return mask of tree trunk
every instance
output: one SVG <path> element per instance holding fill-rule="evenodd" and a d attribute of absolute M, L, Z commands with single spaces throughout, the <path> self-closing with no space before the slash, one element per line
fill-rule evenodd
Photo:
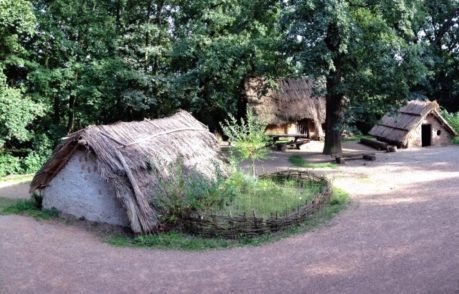
<path fill-rule="evenodd" d="M 326 118 L 325 141 L 323 153 L 329 155 L 342 154 L 341 135 L 341 130 L 339 126 L 341 122 L 343 109 L 343 105 L 344 95 L 341 93 L 335 93 L 327 93 L 326 98 Z M 327 90 L 329 87 L 329 82 L 330 78 L 327 78 Z"/>
<path fill-rule="evenodd" d="M 334 69 L 329 72 L 327 76 L 326 83 L 327 92 L 326 97 L 326 118 L 325 141 L 323 153 L 329 155 L 342 154 L 341 135 L 341 126 L 344 107 L 344 94 L 341 88 L 343 81 L 342 68 L 344 61 L 344 55 L 340 51 L 341 36 L 340 35 L 337 24 L 333 22 L 329 24 L 325 41 L 327 47 L 333 55 L 333 61 Z"/>
<path fill-rule="evenodd" d="M 57 95 L 57 97 L 54 97 L 53 106 L 53 121 L 56 125 L 60 123 L 60 99 Z"/>
<path fill-rule="evenodd" d="M 69 101 L 68 117 L 67 128 L 67 134 L 69 134 L 73 131 L 74 127 L 75 117 L 75 105 L 76 99 L 75 95 L 71 95 Z"/>

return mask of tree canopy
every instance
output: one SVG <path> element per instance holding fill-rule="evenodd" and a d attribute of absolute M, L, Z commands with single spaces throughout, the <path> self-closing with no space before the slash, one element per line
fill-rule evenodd
<path fill-rule="evenodd" d="M 344 127 L 365 125 L 380 117 L 388 108 L 409 97 L 427 97 L 439 100 L 450 112 L 459 110 L 458 1 L 386 0 L 193 0 L 0 0 L 0 155 L 15 163 L 16 171 L 32 170 L 41 163 L 61 137 L 88 125 L 162 117 L 182 108 L 190 111 L 214 131 L 229 114 L 244 113 L 239 108 L 245 78 L 262 76 L 273 80 L 280 77 L 300 76 L 324 80 L 327 100 L 327 116 L 325 153 L 339 153 L 341 133 Z"/>
<path fill-rule="evenodd" d="M 424 66 L 419 57 L 423 47 L 417 41 L 413 33 L 412 24 L 417 12 L 419 1 L 389 1 L 295 0 L 287 7 L 284 23 L 288 30 L 289 50 L 292 57 L 298 64 L 301 72 L 315 76 L 325 78 L 327 111 L 324 154 L 341 153 L 341 132 L 347 116 L 359 115 L 359 110 L 368 115 L 368 109 L 384 110 L 384 105 L 391 101 L 396 102 L 409 97 L 411 87 L 421 80 L 425 72 Z M 346 111 L 352 108 L 354 112 Z"/>

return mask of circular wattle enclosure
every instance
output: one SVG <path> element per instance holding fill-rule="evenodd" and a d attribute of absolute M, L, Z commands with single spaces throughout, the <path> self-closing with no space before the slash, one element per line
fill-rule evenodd
<path fill-rule="evenodd" d="M 268 217 L 258 217 L 255 213 L 247 212 L 241 215 L 224 215 L 199 213 L 195 212 L 191 214 L 184 219 L 184 228 L 187 233 L 208 237 L 221 237 L 231 239 L 261 235 L 279 231 L 302 223 L 309 218 L 323 206 L 329 202 L 332 192 L 332 187 L 330 182 L 326 177 L 315 174 L 309 171 L 289 170 L 286 170 L 262 176 L 262 178 L 271 178 L 279 181 L 292 180 L 296 180 L 300 182 L 309 183 L 314 182 L 323 184 L 321 190 L 315 193 L 313 197 L 303 204 L 292 209 L 287 210 L 280 208 L 278 212 L 272 214 Z"/>

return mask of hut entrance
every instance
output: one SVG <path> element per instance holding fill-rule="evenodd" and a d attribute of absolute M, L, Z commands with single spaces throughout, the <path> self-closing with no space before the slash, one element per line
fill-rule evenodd
<path fill-rule="evenodd" d="M 421 132 L 422 140 L 422 147 L 431 146 L 432 132 L 432 126 L 429 124 L 426 124 L 422 125 L 422 134 Z"/>
<path fill-rule="evenodd" d="M 304 119 L 297 122 L 297 133 L 307 135 L 308 137 L 312 137 L 311 136 L 314 131 L 314 124 L 312 120 L 308 119 Z"/>

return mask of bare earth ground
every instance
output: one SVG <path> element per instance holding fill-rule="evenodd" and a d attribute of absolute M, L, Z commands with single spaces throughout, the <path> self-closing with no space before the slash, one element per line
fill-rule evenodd
<path fill-rule="evenodd" d="M 10 198 L 14 199 L 21 198 L 25 198 L 29 196 L 29 189 L 30 181 L 26 181 L 24 182 L 14 183 L 10 183 L 6 182 L 4 183 L 0 182 L 0 197 Z"/>
<path fill-rule="evenodd" d="M 79 227 L 53 222 L 36 221 L 30 218 L 18 216 L 0 216 L 0 293 L 7 293 L 391 293 L 459 293 L 459 147 L 451 146 L 377 155 L 377 162 L 353 162 L 328 172 L 337 185 L 349 191 L 353 201 L 350 207 L 339 215 L 327 226 L 264 246 L 202 252 L 187 252 L 110 247 L 93 234 Z M 287 159 L 289 154 L 276 153 L 260 167 L 267 171 L 278 164 L 288 166 Z"/>

